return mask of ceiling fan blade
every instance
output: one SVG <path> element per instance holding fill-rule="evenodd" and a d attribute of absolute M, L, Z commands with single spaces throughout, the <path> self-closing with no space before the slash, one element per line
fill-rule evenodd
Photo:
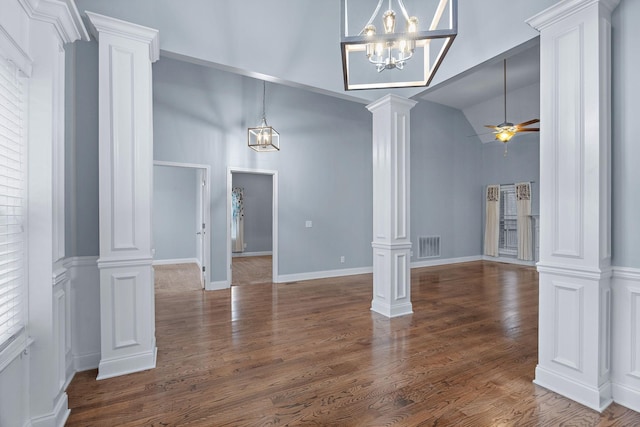
<path fill-rule="evenodd" d="M 537 128 L 521 128 L 516 131 L 518 132 L 525 132 L 538 131 L 541 129 Z"/>
<path fill-rule="evenodd" d="M 515 125 L 515 127 L 519 127 L 526 126 L 532 124 L 537 123 L 541 120 L 537 119 L 534 119 Z"/>
<path fill-rule="evenodd" d="M 490 125 L 484 125 L 485 127 L 490 128 L 495 130 L 499 130 L 499 127 L 498 126 Z"/>

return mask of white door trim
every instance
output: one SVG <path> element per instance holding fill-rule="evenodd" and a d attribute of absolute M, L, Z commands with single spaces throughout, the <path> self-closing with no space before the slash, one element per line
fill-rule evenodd
<path fill-rule="evenodd" d="M 231 223 L 232 191 L 232 173 L 244 173 L 266 175 L 272 175 L 272 282 L 276 284 L 278 275 L 278 205 L 278 171 L 274 170 L 257 169 L 236 167 L 229 167 L 227 171 L 227 207 L 226 211 L 227 223 L 227 285 L 231 287 L 232 273 Z"/>
<path fill-rule="evenodd" d="M 210 256 L 211 240 L 211 223 L 210 200 L 211 187 L 210 176 L 210 165 L 200 164 L 163 161 L 154 160 L 153 165 L 156 166 L 166 166 L 187 168 L 203 170 L 204 171 L 206 186 L 208 190 L 204 193 L 204 200 L 202 200 L 204 208 L 204 217 L 207 219 L 206 224 L 206 230 L 204 238 L 204 253 L 202 254 L 203 262 L 203 266 L 205 270 L 205 288 L 207 288 L 211 280 Z"/>

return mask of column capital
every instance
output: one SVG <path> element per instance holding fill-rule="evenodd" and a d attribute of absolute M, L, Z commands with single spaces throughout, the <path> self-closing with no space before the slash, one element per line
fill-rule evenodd
<path fill-rule="evenodd" d="M 620 0 L 564 0 L 540 12 L 526 21 L 531 27 L 539 31 L 585 9 L 595 5 L 600 5 L 610 13 L 619 5 Z"/>
<path fill-rule="evenodd" d="M 87 11 L 86 14 L 89 19 L 90 24 L 90 30 L 94 37 L 99 40 L 99 34 L 104 33 L 126 38 L 137 42 L 149 44 L 149 61 L 154 62 L 159 59 L 159 34 L 158 30 L 106 16 Z"/>
<path fill-rule="evenodd" d="M 405 108 L 409 110 L 415 106 L 418 102 L 413 100 L 396 95 L 390 93 L 375 101 L 367 105 L 366 108 L 371 112 L 373 112 L 379 108 L 386 105 L 394 105 Z"/>

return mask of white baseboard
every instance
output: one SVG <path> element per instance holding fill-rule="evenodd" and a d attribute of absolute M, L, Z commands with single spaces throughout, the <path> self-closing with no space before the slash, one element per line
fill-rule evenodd
<path fill-rule="evenodd" d="M 157 260 L 153 260 L 153 261 L 152 265 L 156 266 L 157 265 L 164 265 L 185 264 L 189 264 L 194 263 L 199 265 L 199 261 L 195 258 L 182 258 L 180 259 L 173 259 Z"/>
<path fill-rule="evenodd" d="M 640 306 L 640 269 L 625 267 L 612 267 L 612 281 L 611 279 L 613 324 L 612 331 L 612 388 L 613 400 L 617 403 L 640 413 L 640 356 L 637 352 L 636 343 L 640 341 L 640 331 L 636 322 L 636 314 Z"/>
<path fill-rule="evenodd" d="M 616 403 L 626 407 L 640 413 L 640 390 L 635 390 L 620 384 L 613 383 L 612 386 L 613 399 Z"/>
<path fill-rule="evenodd" d="M 465 257 L 442 259 L 433 259 L 421 261 L 417 261 L 411 262 L 411 268 L 417 268 L 446 265 L 461 263 L 477 261 L 482 260 L 482 256 L 468 256 L 470 257 Z"/>
<path fill-rule="evenodd" d="M 73 359 L 73 367 L 76 372 L 80 372 L 98 368 L 99 366 L 101 354 L 99 353 L 90 353 L 92 354 L 79 355 L 75 355 Z"/>
<path fill-rule="evenodd" d="M 31 419 L 29 425 L 33 427 L 64 427 L 70 413 L 70 409 L 68 407 L 68 397 L 66 392 L 62 392 L 58 397 L 52 413 L 34 418 Z"/>
<path fill-rule="evenodd" d="M 97 380 L 101 380 L 123 375 L 155 368 L 157 357 L 157 347 L 154 345 L 153 349 L 147 352 L 132 355 L 115 359 L 107 360 L 101 360 L 99 364 L 99 368 Z"/>
<path fill-rule="evenodd" d="M 535 371 L 535 375 L 534 384 L 538 385 L 564 396 L 596 411 L 601 412 L 609 406 L 613 401 L 611 397 L 612 391 L 610 382 L 606 382 L 603 386 L 596 388 L 583 384 L 538 365 Z"/>
<path fill-rule="evenodd" d="M 496 257 L 484 255 L 480 258 L 485 261 L 498 262 L 518 265 L 529 266 L 535 266 L 537 262 L 533 261 L 529 261 L 521 260 L 516 258 L 504 257 Z"/>
<path fill-rule="evenodd" d="M 355 268 L 331 270 L 304 273 L 300 273 L 280 275 L 276 278 L 276 283 L 281 283 L 302 281 L 345 276 L 364 274 L 372 273 L 373 269 L 372 267 L 363 267 L 361 268 Z"/>
<path fill-rule="evenodd" d="M 262 252 L 250 252 L 232 253 L 232 257 L 244 257 L 263 256 L 267 256 L 272 255 L 272 251 L 264 251 Z"/>
<path fill-rule="evenodd" d="M 205 290 L 210 291 L 226 289 L 230 288 L 229 284 L 227 280 L 222 280 L 224 281 L 219 281 L 209 282 L 205 284 Z"/>

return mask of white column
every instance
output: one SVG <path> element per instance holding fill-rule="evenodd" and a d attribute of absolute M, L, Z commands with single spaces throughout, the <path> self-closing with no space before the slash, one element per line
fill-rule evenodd
<path fill-rule="evenodd" d="M 152 235 L 151 224 L 153 156 L 152 91 L 152 63 L 159 58 L 158 34 L 156 30 L 87 12 L 99 42 L 99 196 L 100 218 L 100 255 L 98 266 L 100 270 L 101 350 L 98 379 L 102 379 L 155 367 L 156 359 L 154 294 L 154 277 L 152 263 Z"/>
<path fill-rule="evenodd" d="M 390 318 L 412 313 L 410 267 L 410 254 L 411 250 L 409 209 L 410 205 L 410 110 L 417 102 L 390 94 L 367 106 L 373 115 L 373 297 L 371 309 Z"/>
<path fill-rule="evenodd" d="M 534 382 L 599 411 L 605 409 L 612 401 L 610 374 L 611 284 L 611 217 L 610 213 L 611 175 L 610 147 L 611 143 L 611 36 L 610 15 L 619 0 L 564 0 L 532 18 L 527 22 L 541 33 L 541 61 L 540 210 L 539 313 L 539 359 Z"/>

